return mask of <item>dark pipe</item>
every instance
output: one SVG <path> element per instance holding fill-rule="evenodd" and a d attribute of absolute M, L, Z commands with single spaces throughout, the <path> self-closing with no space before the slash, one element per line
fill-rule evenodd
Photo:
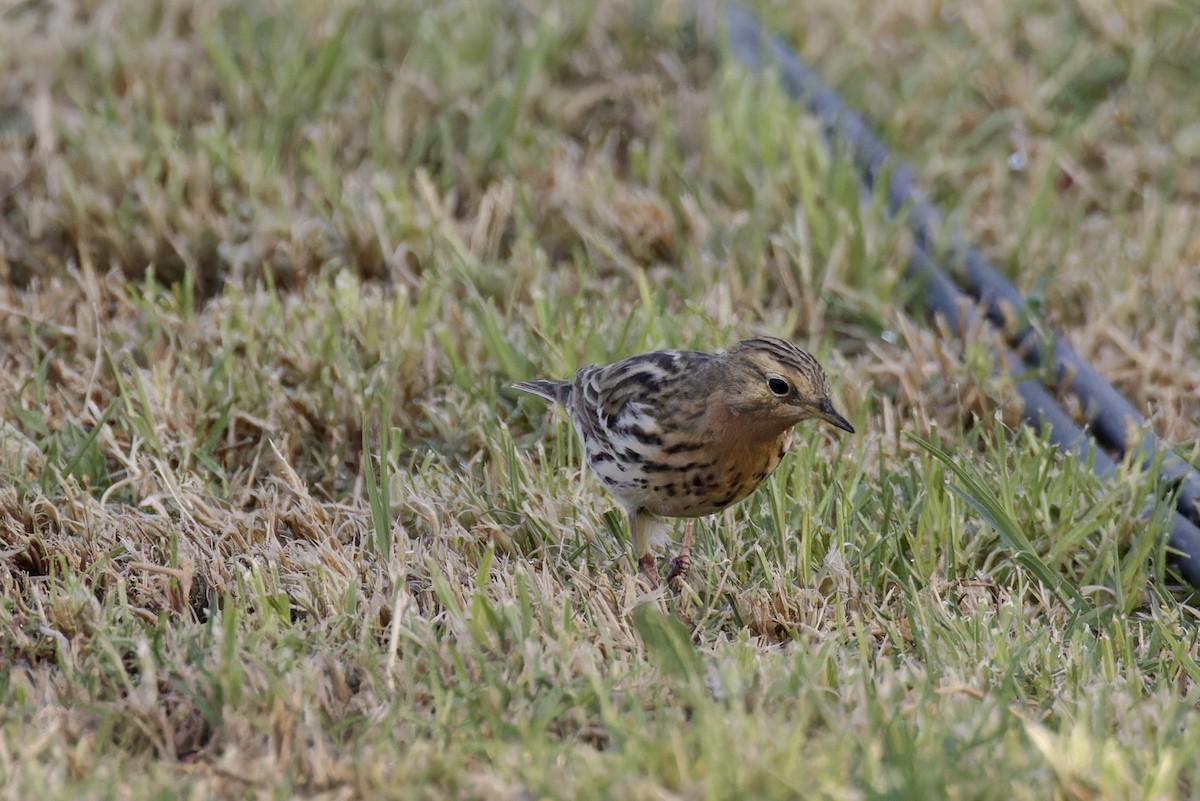
<path fill-rule="evenodd" d="M 778 37 L 770 42 L 769 57 L 779 69 L 785 89 L 792 98 L 803 102 L 822 125 L 829 141 L 846 146 L 861 166 L 865 185 L 874 190 L 886 176 L 888 208 L 894 215 L 904 214 L 916 236 L 915 248 L 925 260 L 945 222 L 939 210 L 924 199 L 911 170 L 896 160 L 860 116 L 852 110 Z M 1055 374 L 1079 400 L 1091 430 L 1100 443 L 1122 456 L 1135 446 L 1141 452 L 1144 464 L 1151 469 L 1157 457 L 1161 461 L 1160 474 L 1180 485 L 1176 508 L 1194 523 L 1200 523 L 1200 473 L 1159 441 L 1140 413 L 1059 336 L 1050 350 Z M 1028 311 L 1019 292 L 988 260 L 958 234 L 950 234 L 949 248 L 952 260 L 962 265 L 968 290 L 987 312 L 987 318 L 1005 333 L 1014 351 L 1035 368 L 1046 362 L 1046 348 L 1035 330 L 1026 322 Z M 752 69 L 760 68 L 764 51 L 763 30 L 752 14 L 735 2 L 724 7 L 728 39 L 733 54 Z M 1200 559 L 1200 541 L 1195 524 L 1185 531 L 1178 526 L 1170 545 L 1183 553 L 1180 565 L 1190 565 Z M 1131 445 L 1127 433 L 1132 427 L 1144 431 L 1141 441 Z M 1200 570 L 1190 570 L 1198 575 L 1184 576 L 1199 588 Z M 1030 421 L 1040 429 L 1037 415 Z M 1013 332 L 1012 321 L 1020 321 Z"/>
<path fill-rule="evenodd" d="M 1017 389 L 1023 400 L 1023 415 L 1026 422 L 1062 450 L 1073 454 L 1102 479 L 1117 473 L 1117 465 L 1102 449 L 1095 447 L 1085 433 L 1061 407 L 1041 382 L 1030 378 L 1017 382 Z M 905 274 L 906 281 L 923 286 L 925 306 L 930 314 L 942 316 L 961 339 L 978 319 L 979 309 L 935 263 L 924 249 L 914 243 Z M 1200 587 L 1200 528 L 1177 510 L 1173 515 L 1169 545 L 1177 553 L 1169 559 L 1179 575 L 1192 586 Z M 1017 376 L 1027 371 L 1027 366 L 1010 350 L 1006 348 L 1002 351 L 1011 375 Z M 1142 513 L 1147 516 L 1154 510 L 1148 509 Z"/>

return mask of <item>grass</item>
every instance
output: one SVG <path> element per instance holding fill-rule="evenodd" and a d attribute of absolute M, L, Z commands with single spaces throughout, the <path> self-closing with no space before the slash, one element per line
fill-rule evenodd
<path fill-rule="evenodd" d="M 860 197 L 856 175 L 767 77 L 744 74 L 680 6 L 476 3 L 141 4 L 103 0 L 80 7 L 14 3 L 0 11 L 0 735 L 0 789 L 10 798 L 1197 798 L 1199 631 L 1194 597 L 1171 583 L 1154 477 L 1129 466 L 1104 483 L 1020 426 L 1011 386 L 982 339 L 958 350 L 904 303 L 905 231 Z M 758 11 L 879 129 L 958 223 L 1188 459 L 1200 438 L 1200 283 L 1195 267 L 1197 25 L 1184 5 L 1021 3 L 1004 5 L 760 4 Z M 762 489 L 734 510 L 701 523 L 691 578 L 677 597 L 635 583 L 623 519 L 586 470 L 566 421 L 508 384 L 662 346 L 718 348 L 751 331 L 787 336 L 820 354 L 857 436 L 800 427 L 793 451 Z"/>

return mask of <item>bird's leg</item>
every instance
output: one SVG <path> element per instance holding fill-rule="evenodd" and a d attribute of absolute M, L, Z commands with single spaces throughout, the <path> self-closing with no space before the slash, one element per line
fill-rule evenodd
<path fill-rule="evenodd" d="M 650 543 L 650 519 L 638 510 L 630 509 L 628 515 L 631 532 L 631 537 L 638 560 L 639 568 L 647 580 L 651 589 L 658 587 L 660 583 Z"/>
<path fill-rule="evenodd" d="M 652 588 L 659 586 L 659 578 L 653 555 L 648 552 L 639 557 L 638 564 L 643 574 Z"/>
<path fill-rule="evenodd" d="M 692 546 L 694 518 L 687 518 L 684 533 L 679 554 L 671 560 L 671 569 L 668 575 L 667 584 L 677 589 L 677 580 L 682 580 L 686 575 L 690 567 L 690 551 Z"/>

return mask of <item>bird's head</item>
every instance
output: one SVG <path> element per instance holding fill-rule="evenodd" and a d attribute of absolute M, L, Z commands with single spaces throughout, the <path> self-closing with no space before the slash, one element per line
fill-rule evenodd
<path fill-rule="evenodd" d="M 824 371 L 812 355 L 787 341 L 773 337 L 759 336 L 740 341 L 720 355 L 729 368 L 725 391 L 729 408 L 737 415 L 785 428 L 807 419 L 815 418 L 853 434 L 855 429 L 835 408 L 831 399 L 828 379 Z"/>

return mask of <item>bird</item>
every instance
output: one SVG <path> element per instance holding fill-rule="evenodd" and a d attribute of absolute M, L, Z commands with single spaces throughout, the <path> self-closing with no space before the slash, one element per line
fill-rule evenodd
<path fill-rule="evenodd" d="M 827 374 L 811 354 L 786 340 L 770 336 L 752 336 L 718 353 L 690 350 L 657 350 L 604 365 L 581 367 L 570 380 L 531 380 L 514 383 L 513 388 L 539 396 L 564 407 L 580 440 L 588 466 L 625 510 L 640 570 L 653 588 L 659 584 L 651 533 L 660 518 L 686 518 L 680 553 L 670 561 L 667 586 L 677 587 L 690 568 L 693 519 L 721 511 L 745 499 L 778 467 L 791 442 L 795 424 L 814 418 L 853 435 L 855 428 L 833 405 Z"/>

